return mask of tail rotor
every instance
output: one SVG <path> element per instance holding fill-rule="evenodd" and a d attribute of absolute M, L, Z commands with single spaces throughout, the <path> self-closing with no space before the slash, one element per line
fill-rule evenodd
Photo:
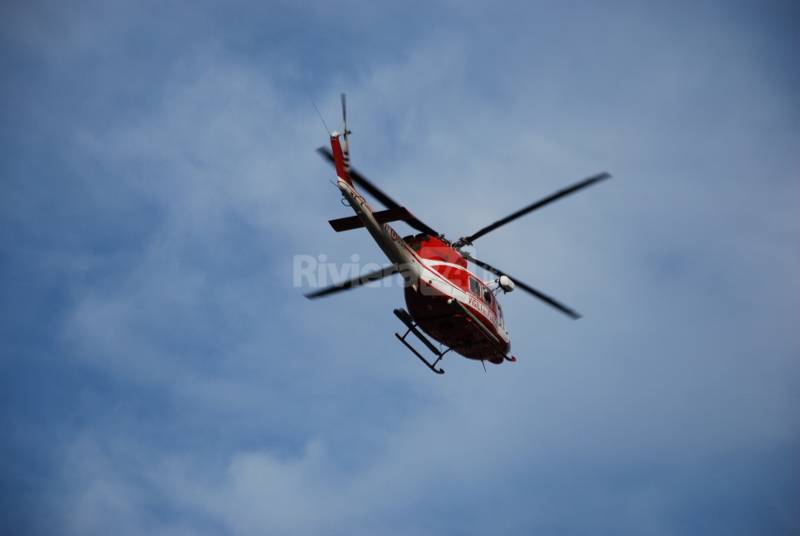
<path fill-rule="evenodd" d="M 346 97 L 345 93 L 341 93 L 341 102 L 343 125 L 343 152 L 345 168 L 349 173 L 350 169 L 349 147 L 348 136 L 351 132 L 347 127 L 346 101 Z"/>

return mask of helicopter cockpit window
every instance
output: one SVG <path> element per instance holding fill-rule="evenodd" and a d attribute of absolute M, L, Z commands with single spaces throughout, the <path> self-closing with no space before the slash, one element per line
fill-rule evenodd
<path fill-rule="evenodd" d="M 491 291 L 487 288 L 484 288 L 483 297 L 484 301 L 488 304 L 491 304 L 492 299 L 492 295 Z"/>
<path fill-rule="evenodd" d="M 420 251 L 422 243 L 426 237 L 424 234 L 420 234 L 416 235 L 410 235 L 403 238 L 404 241 L 411 246 L 414 251 Z"/>
<path fill-rule="evenodd" d="M 504 319 L 502 309 L 500 306 L 499 301 L 497 304 L 497 316 L 498 322 L 500 326 L 504 326 Z"/>
<path fill-rule="evenodd" d="M 474 295 L 480 297 L 481 293 L 480 290 L 480 286 L 476 279 L 475 279 L 471 277 L 469 278 L 469 282 L 470 292 Z"/>

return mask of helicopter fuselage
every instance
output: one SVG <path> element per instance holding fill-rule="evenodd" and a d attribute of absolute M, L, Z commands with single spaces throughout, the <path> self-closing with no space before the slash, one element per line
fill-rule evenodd
<path fill-rule="evenodd" d="M 472 359 L 489 361 L 498 364 L 507 359 L 506 355 L 510 348 L 510 338 L 503 319 L 502 310 L 492 289 L 476 275 L 469 271 L 467 261 L 460 253 L 437 237 L 424 234 L 413 235 L 402 238 L 389 223 L 378 223 L 368 202 L 337 172 L 337 186 L 364 226 L 390 261 L 397 266 L 405 284 L 405 300 L 413 320 L 432 338 L 463 356 Z M 341 151 L 336 138 L 331 138 L 334 155 Z"/>

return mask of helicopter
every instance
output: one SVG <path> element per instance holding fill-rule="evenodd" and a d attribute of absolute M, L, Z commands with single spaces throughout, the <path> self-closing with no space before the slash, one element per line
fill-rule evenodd
<path fill-rule="evenodd" d="M 365 228 L 391 263 L 381 269 L 305 294 L 308 299 L 315 299 L 358 287 L 397 274 L 403 277 L 406 308 L 396 308 L 393 312 L 406 329 L 404 334 L 394 333 L 395 337 L 434 373 L 444 374 L 444 369 L 437 365 L 451 351 L 469 359 L 496 364 L 518 361 L 510 354 L 510 337 L 497 296 L 501 292 L 505 294 L 518 288 L 573 319 L 581 318 L 577 312 L 517 278 L 477 258 L 464 248 L 494 230 L 553 202 L 611 177 L 607 172 L 598 173 L 535 202 L 468 235 L 452 241 L 426 224 L 386 194 L 350 165 L 349 136 L 352 132 L 347 127 L 346 95 L 341 93 L 342 132 L 330 132 L 330 148 L 321 147 L 316 151 L 335 168 L 336 185 L 342 195 L 342 203 L 352 208 L 356 215 L 328 221 L 335 232 Z M 403 221 L 419 233 L 401 237 L 389 223 Z M 436 357 L 432 362 L 408 342 L 411 333 Z M 469 269 L 471 263 L 495 275 L 496 279 L 485 281 Z M 386 208 L 374 211 L 363 196 L 355 189 L 356 185 Z M 437 348 L 431 339 L 441 344 L 445 349 Z"/>

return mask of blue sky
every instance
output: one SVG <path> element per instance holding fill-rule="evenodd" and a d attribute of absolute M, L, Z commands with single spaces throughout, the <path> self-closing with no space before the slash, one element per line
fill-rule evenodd
<path fill-rule="evenodd" d="M 18 534 L 788 534 L 800 531 L 800 336 L 800 250 L 800 141 L 796 26 L 799 12 L 790 2 L 629 2 L 417 3 L 256 3 L 6 2 L 0 24 L 2 176 L 0 286 L 0 419 L 0 517 L 6 532 Z M 476 244 L 478 256 L 554 295 L 585 314 L 575 323 L 520 293 L 502 300 L 518 364 L 482 370 L 478 363 L 447 357 L 444 377 L 433 376 L 394 341 L 399 288 L 369 288 L 310 304 L 292 284 L 292 257 L 324 254 L 333 262 L 384 262 L 365 232 L 334 234 L 325 221 L 347 215 L 330 183 L 332 172 L 312 151 L 327 140 L 311 101 L 335 124 L 339 91 L 348 92 L 354 164 L 431 225 L 452 237 L 462 235 L 582 177 L 607 169 L 614 179 L 484 237 Z"/>

